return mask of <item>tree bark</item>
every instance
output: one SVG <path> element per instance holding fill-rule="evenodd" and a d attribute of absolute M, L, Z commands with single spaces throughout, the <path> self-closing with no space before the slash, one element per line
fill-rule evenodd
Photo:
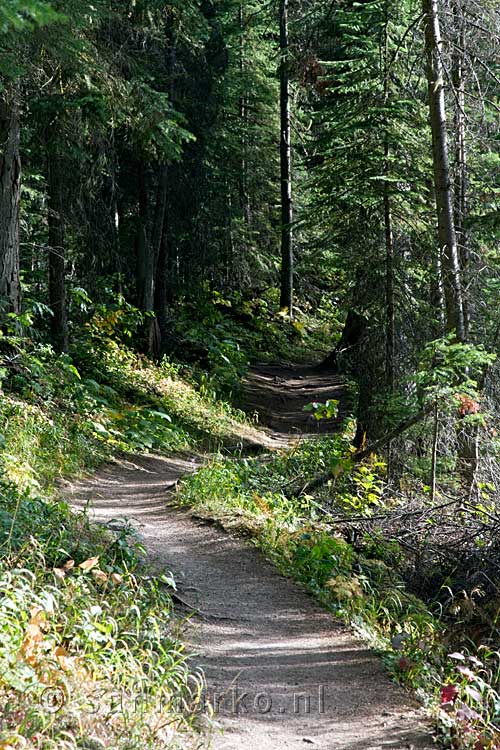
<path fill-rule="evenodd" d="M 395 364 L 394 360 L 395 344 L 395 315 L 394 292 L 394 242 L 392 224 L 391 206 L 388 185 L 387 181 L 384 185 L 384 216 L 386 251 L 386 385 L 390 394 L 394 393 L 395 379 Z M 388 158 L 388 145 L 386 141 L 386 154 Z"/>
<path fill-rule="evenodd" d="M 166 343 L 171 332 L 171 321 L 168 313 L 169 301 L 169 283 L 168 274 L 169 264 L 168 241 L 166 229 L 164 224 L 160 247 L 157 267 L 155 291 L 155 310 L 159 331 L 159 344 L 157 356 L 160 358 L 168 348 Z"/>
<path fill-rule="evenodd" d="M 287 309 L 291 318 L 293 316 L 293 298 L 294 270 L 292 224 L 293 218 L 292 185 L 290 95 L 289 74 L 288 6 L 288 0 L 280 0 L 279 10 L 280 22 L 280 121 L 281 128 L 280 147 L 281 181 L 281 285 L 280 306 Z"/>
<path fill-rule="evenodd" d="M 248 148 L 247 139 L 248 113 L 248 107 L 245 74 L 245 15 L 242 1 L 239 6 L 238 17 L 240 33 L 239 56 L 239 68 L 241 83 L 244 87 L 239 100 L 239 108 L 241 135 L 240 143 L 241 149 L 241 163 L 239 179 L 239 202 L 244 221 L 248 224 L 250 221 L 250 208 L 248 190 L 248 176 L 247 153 Z"/>
<path fill-rule="evenodd" d="M 460 19 L 458 8 L 455 14 L 457 20 L 460 43 L 459 48 L 454 50 L 452 77 L 456 100 L 454 129 L 455 135 L 455 164 L 454 215 L 461 272 L 465 337 L 468 337 L 470 325 L 470 309 L 466 287 L 468 280 L 470 261 L 469 238 L 465 226 L 468 213 L 468 165 L 466 135 L 465 104 L 464 53 L 466 43 L 464 18 Z"/>
<path fill-rule="evenodd" d="M 430 302 L 433 310 L 435 311 L 436 317 L 431 326 L 431 334 L 432 338 L 438 338 L 444 335 L 446 328 L 446 313 L 444 297 L 443 278 L 442 272 L 441 255 L 438 251 L 433 254 L 433 269 L 430 292 Z"/>
<path fill-rule="evenodd" d="M 438 449 L 439 427 L 439 409 L 437 401 L 434 406 L 433 427 L 432 449 L 431 454 L 431 482 L 430 480 L 431 489 L 430 496 L 432 505 L 434 505 L 436 496 L 437 482 L 437 467 Z"/>
<path fill-rule="evenodd" d="M 21 169 L 19 149 L 20 141 L 20 127 L 18 106 L 12 93 L 5 93 L 0 99 L 0 301 L 2 316 L 10 312 L 20 314 L 19 250 L 19 215 L 21 191 Z"/>
<path fill-rule="evenodd" d="M 166 353 L 172 332 L 172 321 L 169 312 L 170 294 L 172 287 L 173 268 L 167 228 L 169 204 L 168 185 L 176 182 L 170 165 L 163 164 L 160 168 L 156 213 L 158 222 L 155 226 L 154 236 L 155 268 L 154 304 L 156 326 L 150 334 L 150 343 L 152 332 L 154 339 L 155 354 L 158 360 Z M 175 104 L 175 72 L 177 61 L 177 40 L 173 25 L 170 30 L 170 52 L 168 60 L 169 94 L 171 103 Z"/>
<path fill-rule="evenodd" d="M 455 331 L 458 341 L 465 341 L 465 330 L 460 272 L 457 241 L 453 211 L 452 184 L 450 170 L 447 135 L 442 56 L 442 44 L 438 4 L 438 0 L 423 0 L 423 13 L 425 20 L 425 38 L 430 120 L 432 135 L 434 179 L 438 227 L 438 236 L 442 262 L 447 322 L 447 330 Z"/>
<path fill-rule="evenodd" d="M 139 169 L 138 192 L 138 208 L 136 238 L 137 270 L 137 295 L 138 307 L 145 312 L 152 310 L 154 295 L 154 267 L 150 229 L 150 217 L 149 213 L 150 203 L 149 198 L 150 184 L 150 173 L 147 164 L 141 163 Z"/>
<path fill-rule="evenodd" d="M 47 142 L 47 177 L 48 199 L 49 289 L 49 306 L 52 311 L 52 316 L 50 321 L 52 342 L 56 351 L 63 352 L 68 351 L 68 332 L 66 300 L 64 207 L 63 163 L 60 148 L 61 132 L 59 127 L 52 122 L 49 127 L 50 132 Z"/>
<path fill-rule="evenodd" d="M 150 312 L 155 311 L 155 316 L 149 319 L 148 334 L 148 351 L 156 357 L 160 356 L 162 348 L 162 340 L 166 334 L 166 327 L 164 323 L 167 318 L 167 248 L 165 227 L 168 183 L 168 166 L 163 164 L 159 168 L 158 183 L 150 252 L 152 266 L 151 270 L 152 274 L 151 284 L 152 288 L 152 298 L 144 301 L 151 305 Z"/>
<path fill-rule="evenodd" d="M 152 249 L 153 277 L 158 261 L 163 234 L 166 211 L 168 180 L 168 167 L 163 163 L 159 168 L 157 192 L 154 219 L 151 242 L 152 242 Z"/>
<path fill-rule="evenodd" d="M 351 307 L 348 311 L 345 323 L 342 331 L 341 338 L 336 347 L 317 368 L 321 370 L 328 370 L 334 372 L 338 372 L 342 370 L 342 364 L 341 360 L 343 355 L 353 354 L 358 356 L 354 350 L 360 343 L 362 337 L 366 331 L 367 323 L 367 319 Z"/>
<path fill-rule="evenodd" d="M 383 53 L 384 61 L 384 104 L 385 108 L 384 121 L 384 168 L 383 199 L 384 225 L 386 253 L 386 376 L 386 384 L 389 394 L 394 393 L 395 377 L 395 364 L 394 359 L 395 337 L 394 268 L 394 239 L 392 221 L 390 183 L 388 179 L 390 172 L 390 147 L 387 110 L 390 99 L 390 77 L 389 64 L 388 7 L 386 1 L 385 8 L 384 47 Z"/>
<path fill-rule="evenodd" d="M 460 11 L 460 7 L 456 5 L 454 10 L 455 30 L 459 39 L 459 45 L 454 49 L 453 58 L 452 79 L 455 96 L 455 110 L 454 121 L 455 145 L 454 214 L 461 271 L 464 319 L 464 336 L 468 338 L 470 326 L 470 308 L 467 297 L 467 283 L 469 282 L 470 262 L 469 235 L 465 227 L 468 214 L 468 165 L 466 136 L 464 58 L 466 46 L 466 38 L 465 21 Z M 464 423 L 460 419 L 457 426 L 458 467 L 468 498 L 472 496 L 476 483 L 476 477 L 479 466 L 479 425 Z"/>

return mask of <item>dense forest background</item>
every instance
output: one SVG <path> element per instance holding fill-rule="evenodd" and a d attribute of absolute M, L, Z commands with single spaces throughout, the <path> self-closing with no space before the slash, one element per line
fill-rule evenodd
<path fill-rule="evenodd" d="M 453 342 L 466 345 L 464 357 L 482 357 L 470 347 L 494 351 L 499 333 L 496 319 L 498 208 L 498 10 L 495 5 L 372 2 L 334 5 L 319 2 L 243 3 L 239 2 L 92 4 L 5 3 L 2 9 L 2 131 L 0 287 L 4 325 L 67 352 L 93 305 L 131 304 L 145 316 L 137 345 L 157 357 L 173 352 L 194 358 L 208 357 L 203 331 L 186 330 L 206 303 L 248 322 L 266 310 L 292 320 L 294 291 L 298 307 L 295 334 L 302 334 L 300 313 L 321 310 L 334 324 L 331 344 L 359 387 L 359 436 L 380 432 L 400 402 L 419 395 L 408 383 L 424 360 L 433 362 L 428 343 L 441 338 L 447 366 L 453 366 Z"/>
<path fill-rule="evenodd" d="M 0 435 L 6 481 L 5 539 L 11 554 L 21 492 L 37 490 L 96 458 L 81 435 L 91 436 L 101 461 L 110 445 L 136 450 L 191 447 L 190 428 L 212 449 L 231 420 L 227 411 L 209 412 L 220 399 L 238 404 L 241 382 L 251 362 L 283 360 L 310 365 L 346 384 L 343 442 L 307 458 L 301 470 L 280 475 L 286 500 L 319 497 L 327 517 L 341 495 L 349 545 L 368 544 L 387 563 L 391 556 L 408 590 L 440 609 L 450 648 L 471 644 L 490 649 L 481 727 L 496 726 L 499 628 L 499 374 L 497 360 L 500 332 L 500 5 L 494 0 L 117 0 L 0 0 L 0 339 L 4 437 Z M 158 407 L 159 372 L 171 379 L 187 377 L 191 391 L 176 390 L 168 409 L 180 408 L 179 426 Z M 310 405 L 317 421 L 334 416 L 336 403 Z M 58 567 L 62 541 L 43 553 Z M 475 747 L 496 747 L 492 732 Z M 400 672 L 412 671 L 417 647 Z M 122 404 L 140 399 L 142 411 Z M 351 476 L 349 493 L 338 485 Z M 355 474 L 366 459 L 365 474 Z"/>

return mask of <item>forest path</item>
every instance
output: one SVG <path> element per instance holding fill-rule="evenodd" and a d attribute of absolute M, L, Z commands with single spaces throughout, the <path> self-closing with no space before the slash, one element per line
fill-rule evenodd
<path fill-rule="evenodd" d="M 390 680 L 379 659 L 329 613 L 320 608 L 309 594 L 292 581 L 282 577 L 257 549 L 241 538 L 192 517 L 189 512 L 168 505 L 168 492 L 179 477 L 196 469 L 200 459 L 149 455 L 124 459 L 104 467 L 91 478 L 72 484 L 65 494 L 76 508 L 88 504 L 95 519 L 104 522 L 125 517 L 134 524 L 155 568 L 174 572 L 180 596 L 199 612 L 191 618 L 186 635 L 194 648 L 193 663 L 205 671 L 208 697 L 215 709 L 214 719 L 225 731 L 212 733 L 213 750 L 275 750 L 311 747 L 323 750 L 423 750 L 434 746 L 416 701 Z M 292 434 L 318 431 L 302 407 L 312 400 L 324 401 L 342 395 L 340 383 L 311 371 L 263 365 L 253 370 L 246 383 L 245 402 L 250 411 L 257 410 L 277 447 L 288 442 Z M 320 430 L 332 430 L 332 425 L 321 423 Z"/>

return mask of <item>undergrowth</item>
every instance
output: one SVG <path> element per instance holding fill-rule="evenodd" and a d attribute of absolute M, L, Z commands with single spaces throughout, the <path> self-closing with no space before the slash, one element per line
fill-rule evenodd
<path fill-rule="evenodd" d="M 201 705 L 202 678 L 187 667 L 185 651 L 173 613 L 171 593 L 175 583 L 168 572 L 148 575 L 141 546 L 128 526 L 118 533 L 93 527 L 83 514 L 76 515 L 58 498 L 57 479 L 87 470 L 120 452 L 212 450 L 244 441 L 254 430 L 241 413 L 217 398 L 212 389 L 200 387 L 194 371 L 164 359 L 159 367 L 126 344 L 138 322 L 132 309 L 121 301 L 115 307 L 99 307 L 74 339 L 70 354 L 56 355 L 49 345 L 12 336 L 1 336 L 0 467 L 0 699 L 3 707 L 0 722 L 0 748 L 79 749 L 191 748 L 199 745 L 200 736 L 195 730 Z"/>
<path fill-rule="evenodd" d="M 417 689 L 436 714 L 443 738 L 456 749 L 491 750 L 498 747 L 500 655 L 492 648 L 478 648 L 446 623 L 437 598 L 423 603 L 405 584 L 403 546 L 372 529 L 360 535 L 351 520 L 375 516 L 393 501 L 385 497 L 385 464 L 375 456 L 361 464 L 351 461 L 352 424 L 336 437 L 294 443 L 290 449 L 262 459 L 229 460 L 221 451 L 260 441 L 256 431 L 243 414 L 222 399 L 235 396 L 251 358 L 300 360 L 302 351 L 336 337 L 337 327 L 331 309 L 315 315 L 299 309 L 294 323 L 280 314 L 272 295 L 255 301 L 212 294 L 208 289 L 194 310 L 181 304 L 177 325 L 208 361 L 183 365 L 170 358 L 156 365 L 132 348 L 135 332 L 145 321 L 122 298 L 110 306 L 99 306 L 75 335 L 70 353 L 57 356 L 47 344 L 11 336 L 0 337 L 2 398 L 0 404 L 0 697 L 4 706 L 0 728 L 0 748 L 169 748 L 194 746 L 202 689 L 202 678 L 189 670 L 172 607 L 170 574 L 149 576 L 141 561 L 141 548 L 128 526 L 117 534 L 91 526 L 84 515 L 75 516 L 57 497 L 57 479 L 79 473 L 122 451 L 210 451 L 216 456 L 202 469 L 182 482 L 178 501 L 251 537 L 282 573 L 293 576 L 335 614 L 352 623 L 381 653 L 394 676 Z M 327 468 L 335 476 L 326 493 L 314 497 L 297 490 Z"/>
<path fill-rule="evenodd" d="M 493 750 L 499 746 L 498 717 L 500 712 L 499 681 L 500 654 L 491 648 L 476 648 L 459 627 L 448 627 L 436 602 L 424 602 L 408 590 L 403 576 L 404 550 L 398 543 L 372 533 L 356 537 L 349 522 L 360 516 L 370 517 L 383 509 L 384 464 L 375 456 L 362 464 L 352 463 L 349 445 L 352 436 L 350 427 L 345 433 L 332 438 L 298 443 L 291 449 L 265 460 L 245 459 L 235 462 L 219 457 L 196 474 L 185 478 L 180 486 L 179 503 L 195 508 L 197 514 L 217 519 L 224 525 L 249 536 L 283 574 L 290 575 L 312 592 L 325 607 L 352 624 L 380 652 L 395 678 L 414 687 L 436 717 L 440 734 L 449 747 Z M 329 490 L 329 505 L 324 507 L 325 500 L 296 492 L 290 495 L 290 488 L 305 484 L 308 478 L 333 466 L 337 467 L 336 478 Z"/>
<path fill-rule="evenodd" d="M 342 324 L 338 317 L 338 311 L 327 295 L 320 296 L 315 305 L 305 300 L 297 301 L 293 321 L 280 307 L 278 289 L 270 288 L 250 297 L 236 290 L 223 294 L 213 290 L 207 285 L 193 301 L 180 300 L 177 312 L 176 327 L 182 337 L 204 347 L 206 351 L 206 371 L 198 372 L 201 383 L 227 398 L 237 396 L 241 383 L 241 378 L 247 371 L 250 361 L 283 361 L 311 364 L 312 352 L 317 360 L 330 352 L 340 334 Z"/>
<path fill-rule="evenodd" d="M 243 426 L 252 434 L 243 414 L 218 398 L 212 390 L 200 388 L 191 370 L 164 358 L 159 367 L 127 346 L 119 337 L 126 318 L 126 308 L 118 307 L 97 312 L 87 325 L 82 336 L 75 341 L 70 354 L 56 355 L 50 346 L 11 337 L 0 338 L 0 346 L 3 352 L 0 376 L 3 394 L 0 403 L 0 445 L 2 449 L 2 463 L 8 476 L 19 486 L 37 489 L 53 486 L 58 477 L 91 468 L 117 452 L 211 450 L 239 442 Z"/>
<path fill-rule="evenodd" d="M 194 724 L 196 704 L 202 686 L 200 677 L 192 674 L 187 666 L 185 650 L 178 637 L 169 592 L 172 580 L 146 576 L 139 562 L 139 550 L 130 530 L 126 528 L 117 535 L 90 526 L 84 515 L 75 516 L 64 503 L 33 495 L 32 491 L 21 492 L 12 483 L 0 483 L 0 699 L 1 703 L 0 748 L 68 748 L 169 748 L 194 746 Z"/>

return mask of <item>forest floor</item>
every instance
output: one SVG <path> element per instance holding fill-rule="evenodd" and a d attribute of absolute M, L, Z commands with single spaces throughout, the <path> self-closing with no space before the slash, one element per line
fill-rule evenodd
<path fill-rule="evenodd" d="M 325 750 L 423 749 L 435 746 L 418 704 L 409 693 L 391 681 L 380 659 L 324 609 L 300 586 L 280 574 L 250 542 L 175 506 L 175 485 L 182 476 L 197 470 L 204 456 L 146 456 L 123 458 L 105 466 L 93 476 L 70 485 L 64 492 L 76 508 L 88 505 L 92 516 L 102 524 L 127 519 L 135 527 L 155 569 L 172 571 L 178 587 L 179 616 L 188 616 L 182 637 L 189 639 L 193 665 L 203 670 L 206 680 L 206 695 L 214 711 L 206 736 L 211 735 L 213 750 L 272 750 L 310 746 Z M 263 447 L 281 449 L 295 439 L 335 430 L 335 420 L 315 424 L 302 407 L 313 400 L 340 399 L 346 398 L 341 384 L 313 371 L 268 365 L 254 368 L 245 384 L 245 408 L 259 416 Z"/>

